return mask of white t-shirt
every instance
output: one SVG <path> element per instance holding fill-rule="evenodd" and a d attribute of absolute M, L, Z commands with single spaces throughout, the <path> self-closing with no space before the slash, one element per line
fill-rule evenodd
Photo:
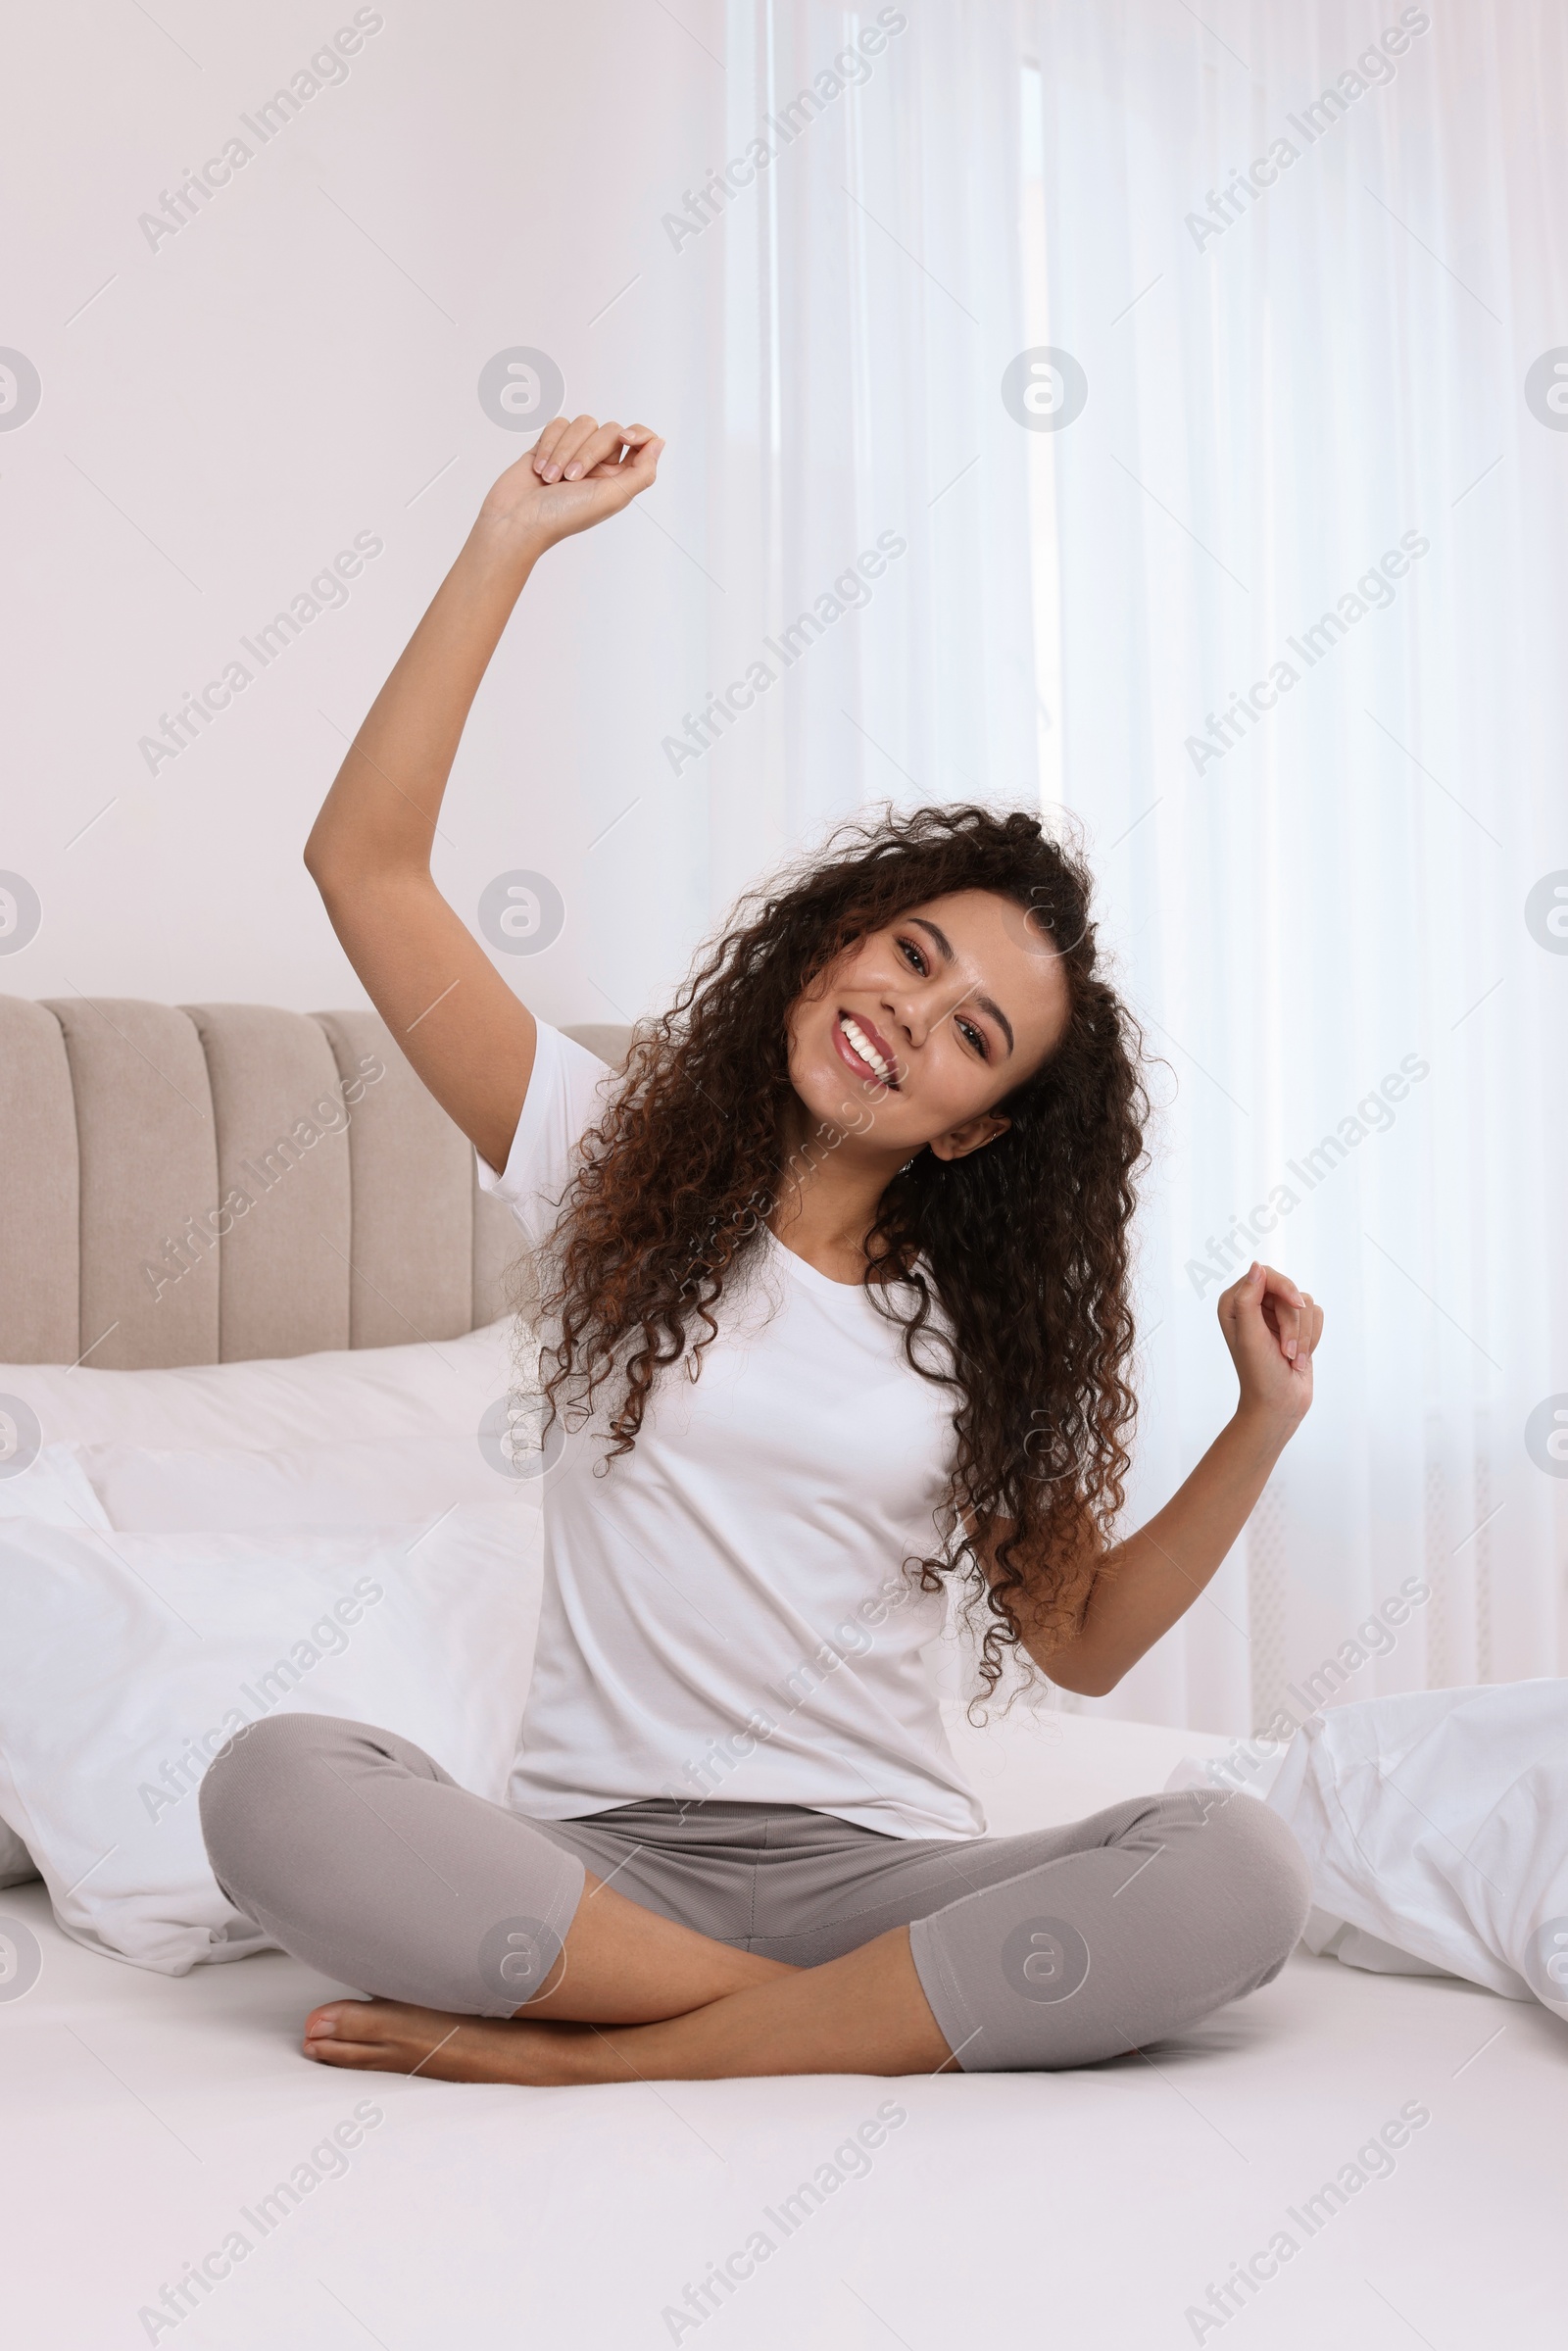
<path fill-rule="evenodd" d="M 598 1394 L 595 1421 L 569 1437 L 544 1476 L 545 1584 L 536 1661 L 510 1795 L 524 1815 L 563 1820 L 653 1796 L 800 1805 L 896 1836 L 960 1839 L 983 1833 L 984 1818 L 951 1752 L 925 1649 L 944 1629 L 945 1594 L 924 1592 L 903 1562 L 941 1549 L 934 1515 L 947 1491 L 953 1452 L 953 1395 L 908 1366 L 902 1334 L 858 1287 L 832 1281 L 761 1230 L 741 1275 L 729 1276 L 698 1381 L 673 1364 L 657 1381 L 633 1450 L 609 1461 L 602 1415 L 619 1399 L 615 1380 Z M 605 1063 L 541 1022 L 536 1063 L 506 1171 L 499 1178 L 480 1161 L 480 1184 L 508 1201 L 534 1249 L 550 1235 L 581 1136 L 602 1115 Z"/>

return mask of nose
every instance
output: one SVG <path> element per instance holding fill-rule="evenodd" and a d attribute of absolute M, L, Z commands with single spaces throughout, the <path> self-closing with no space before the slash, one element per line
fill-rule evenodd
<path fill-rule="evenodd" d="M 901 1053 L 918 1051 L 929 1035 L 933 1020 L 933 1012 L 927 1002 L 928 983 L 911 971 L 906 978 L 896 978 L 891 982 L 881 1007 L 890 1024 L 890 1040 Z"/>
<path fill-rule="evenodd" d="M 923 1021 L 916 1004 L 904 996 L 884 998 L 878 1008 L 882 1027 L 902 1075 L 907 1068 L 911 1059 L 919 1051 L 928 1032 L 928 1024 Z"/>
<path fill-rule="evenodd" d="M 902 1051 L 918 1052 L 967 998 L 979 978 L 960 957 L 951 966 L 918 973 L 912 969 L 897 972 L 890 980 L 883 1006 L 899 1031 L 895 1041 Z"/>

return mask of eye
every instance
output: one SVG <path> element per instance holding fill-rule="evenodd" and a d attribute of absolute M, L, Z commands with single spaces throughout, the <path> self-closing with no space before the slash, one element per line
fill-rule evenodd
<path fill-rule="evenodd" d="M 962 1016 L 958 1016 L 955 1024 L 982 1058 L 989 1058 L 989 1042 L 984 1033 L 978 1029 L 976 1025 Z"/>
<path fill-rule="evenodd" d="M 898 948 L 907 958 L 911 967 L 919 974 L 923 976 L 928 972 L 928 965 L 921 950 L 913 940 L 906 937 L 901 937 L 897 942 Z"/>

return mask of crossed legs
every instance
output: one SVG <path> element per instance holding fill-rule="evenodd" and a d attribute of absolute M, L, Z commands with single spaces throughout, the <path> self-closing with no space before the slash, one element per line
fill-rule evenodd
<path fill-rule="evenodd" d="M 1252 1798 L 1145 1797 L 1062 1830 L 973 1846 L 898 1840 L 814 1816 L 735 1806 L 763 1820 L 756 1881 L 782 1891 L 771 1924 L 757 1922 L 755 1892 L 740 1909 L 734 1942 L 705 1934 L 607 1882 L 611 1874 L 697 1916 L 710 1854 L 688 1852 L 676 1826 L 651 1863 L 640 1840 L 599 1875 L 571 1845 L 608 1855 L 614 1840 L 589 1824 L 532 1823 L 460 1789 L 412 1741 L 333 1718 L 284 1716 L 255 1727 L 215 1762 L 201 1792 L 204 1832 L 222 1889 L 288 1950 L 379 1997 L 326 2001 L 307 2020 L 305 2053 L 325 2065 L 495 2082 L 553 2083 L 820 2072 L 902 2073 L 1056 2067 L 1094 2062 L 1182 2028 L 1278 1973 L 1307 1910 L 1306 1871 L 1288 1830 Z M 792 1932 L 791 1902 L 817 1925 Z"/>

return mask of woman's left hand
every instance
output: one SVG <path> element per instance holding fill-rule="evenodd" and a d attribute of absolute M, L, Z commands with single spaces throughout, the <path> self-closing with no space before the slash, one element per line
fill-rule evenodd
<path fill-rule="evenodd" d="M 1239 1412 L 1265 1415 L 1294 1427 L 1304 1416 L 1312 1401 L 1312 1357 L 1325 1322 L 1322 1308 L 1285 1274 L 1256 1262 L 1216 1303 L 1220 1325 L 1237 1370 L 1240 1387 Z"/>

